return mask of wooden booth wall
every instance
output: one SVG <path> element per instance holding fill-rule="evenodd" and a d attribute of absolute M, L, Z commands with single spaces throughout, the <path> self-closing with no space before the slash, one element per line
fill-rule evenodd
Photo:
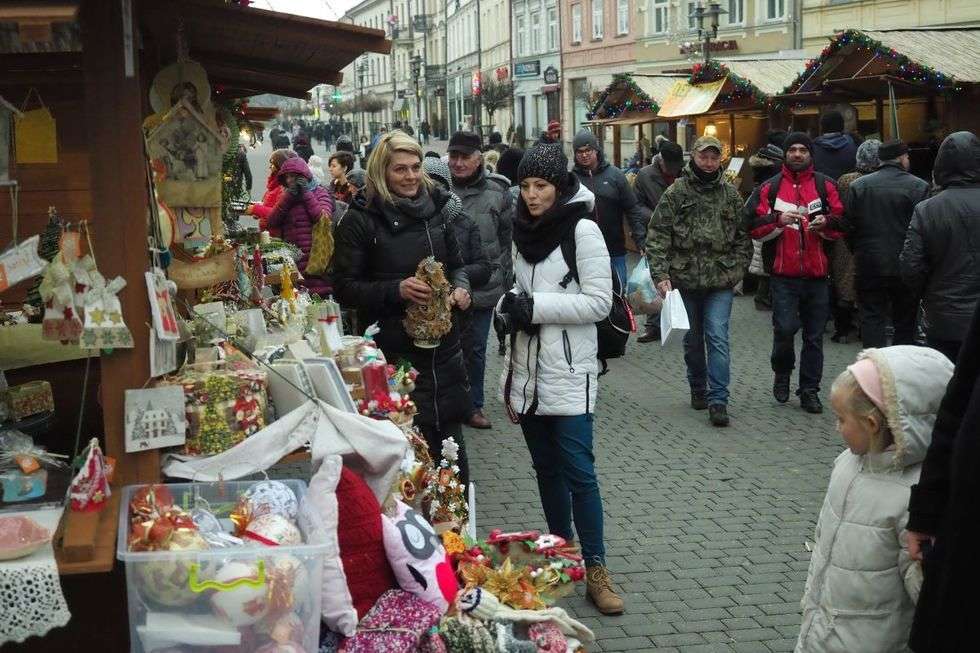
<path fill-rule="evenodd" d="M 97 222 L 90 185 L 89 146 L 86 129 L 85 104 L 80 75 L 77 83 L 39 84 L 35 86 L 56 120 L 57 136 L 58 162 L 53 164 L 17 164 L 14 152 L 10 158 L 10 178 L 19 182 L 19 217 L 18 236 L 21 240 L 32 235 L 42 233 L 48 218 L 48 207 L 55 206 L 64 220 L 78 221 L 82 219 Z M 10 244 L 12 236 L 12 220 L 10 195 L 6 188 L 0 187 L 0 251 Z M 26 281 L 0 294 L 0 300 L 5 304 L 20 304 L 24 299 L 32 282 Z M 0 86 L 0 94 L 18 108 L 23 101 L 29 86 Z M 35 108 L 33 98 L 30 108 Z"/>

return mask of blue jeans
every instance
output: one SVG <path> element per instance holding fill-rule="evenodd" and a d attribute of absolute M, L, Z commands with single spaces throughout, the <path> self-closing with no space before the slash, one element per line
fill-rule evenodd
<path fill-rule="evenodd" d="M 812 279 L 771 276 L 770 283 L 772 298 L 772 317 L 774 333 L 771 363 L 773 371 L 778 374 L 788 374 L 792 372 L 796 364 L 795 347 L 795 335 L 802 328 L 802 345 L 800 353 L 799 390 L 811 389 L 819 391 L 823 368 L 823 334 L 830 312 L 829 286 L 826 279 Z"/>
<path fill-rule="evenodd" d="M 682 290 L 681 294 L 691 327 L 684 338 L 684 356 L 689 384 L 692 390 L 706 390 L 706 398 L 709 405 L 727 405 L 729 396 L 730 367 L 729 326 L 734 292 L 730 289 L 720 290 Z"/>
<path fill-rule="evenodd" d="M 469 312 L 467 323 L 463 333 L 462 342 L 466 366 L 470 384 L 470 392 L 474 410 L 481 410 L 484 405 L 484 381 L 486 362 L 486 352 L 488 336 L 492 322 L 493 308 L 484 309 L 472 308 Z"/>
<path fill-rule="evenodd" d="M 535 470 L 542 505 L 550 533 L 571 540 L 577 530 L 582 553 L 587 566 L 605 565 L 605 552 L 603 540 L 603 507 L 594 466 L 593 441 L 593 416 L 589 414 L 572 416 L 523 416 L 521 425 Z M 575 531 L 571 528 L 574 516 Z"/>
<path fill-rule="evenodd" d="M 628 277 L 627 273 L 626 256 L 610 256 L 611 267 L 614 274 L 617 274 L 620 282 L 620 288 L 625 288 Z"/>

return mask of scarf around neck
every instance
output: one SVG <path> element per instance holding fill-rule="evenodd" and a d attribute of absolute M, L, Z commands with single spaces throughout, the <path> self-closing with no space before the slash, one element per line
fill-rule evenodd
<path fill-rule="evenodd" d="M 435 212 L 435 204 L 431 195 L 428 190 L 423 187 L 415 197 L 411 198 L 397 197 L 393 197 L 393 204 L 395 209 L 408 217 L 420 220 L 428 220 Z"/>
<path fill-rule="evenodd" d="M 568 202 L 578 192 L 579 184 L 576 179 L 574 184 L 570 184 L 556 199 L 555 204 L 542 215 L 537 217 L 530 215 L 523 197 L 519 197 L 514 225 L 513 237 L 516 248 L 523 258 L 532 265 L 544 260 L 559 246 L 570 230 L 574 230 L 576 224 L 584 215 L 580 202 Z"/>
<path fill-rule="evenodd" d="M 708 173 L 704 171 L 697 166 L 692 158 L 689 162 L 689 168 L 697 179 L 703 183 L 711 183 L 717 181 L 721 174 L 721 170 L 720 166 L 714 173 Z"/>

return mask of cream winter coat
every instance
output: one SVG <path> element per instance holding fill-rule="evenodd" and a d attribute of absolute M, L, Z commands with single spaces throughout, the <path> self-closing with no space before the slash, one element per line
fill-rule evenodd
<path fill-rule="evenodd" d="M 598 223 L 586 218 L 579 220 L 575 228 L 576 262 L 580 282 L 573 280 L 563 289 L 560 284 L 569 271 L 559 246 L 541 263 L 532 266 L 518 253 L 515 262 L 515 293 L 526 292 L 534 297 L 533 323 L 541 325 L 539 335 L 529 336 L 523 332 L 518 333 L 512 352 L 513 376 L 510 396 L 511 404 L 517 413 L 524 414 L 531 406 L 536 381 L 538 394 L 537 415 L 579 415 L 594 412 L 597 393 L 597 335 L 595 323 L 609 314 L 612 302 L 611 261 Z M 582 202 L 590 214 L 594 205 L 594 195 L 583 185 L 568 202 Z M 501 380 L 502 391 L 506 384 L 507 370 L 506 365 Z"/>
<path fill-rule="evenodd" d="M 812 555 L 802 602 L 803 618 L 796 653 L 887 653 L 909 651 L 907 643 L 922 578 L 920 564 L 912 562 L 908 554 L 906 528 L 910 487 L 917 482 L 930 440 L 936 414 L 954 365 L 935 350 L 911 345 L 865 350 L 859 357 L 870 357 L 876 364 L 882 381 L 887 423 L 896 443 L 883 452 L 858 456 L 846 450 L 837 457 L 818 521 Z"/>

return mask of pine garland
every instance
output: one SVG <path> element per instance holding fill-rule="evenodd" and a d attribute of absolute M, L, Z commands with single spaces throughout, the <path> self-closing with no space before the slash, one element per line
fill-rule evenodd
<path fill-rule="evenodd" d="M 57 213 L 53 213 L 43 231 L 38 246 L 38 254 L 45 260 L 50 262 L 58 255 L 63 224 Z M 44 303 L 40 295 L 40 286 L 43 279 L 43 275 L 35 278 L 24 303 L 42 311 Z"/>
<path fill-rule="evenodd" d="M 714 105 L 719 108 L 729 107 L 746 98 L 750 99 L 755 104 L 766 106 L 771 102 L 770 98 L 750 81 L 734 73 L 721 62 L 711 60 L 707 64 L 697 63 L 693 65 L 689 84 L 707 83 L 726 78 L 733 86 L 733 90 L 728 93 L 720 94 L 716 99 Z"/>
<path fill-rule="evenodd" d="M 660 106 L 640 88 L 629 73 L 618 73 L 613 75 L 613 80 L 602 93 L 591 111 L 586 114 L 587 120 L 604 119 L 613 119 L 626 112 L 649 112 L 658 113 Z M 606 100 L 613 91 L 622 91 L 624 86 L 629 95 L 625 101 L 617 105 L 605 106 Z"/>

